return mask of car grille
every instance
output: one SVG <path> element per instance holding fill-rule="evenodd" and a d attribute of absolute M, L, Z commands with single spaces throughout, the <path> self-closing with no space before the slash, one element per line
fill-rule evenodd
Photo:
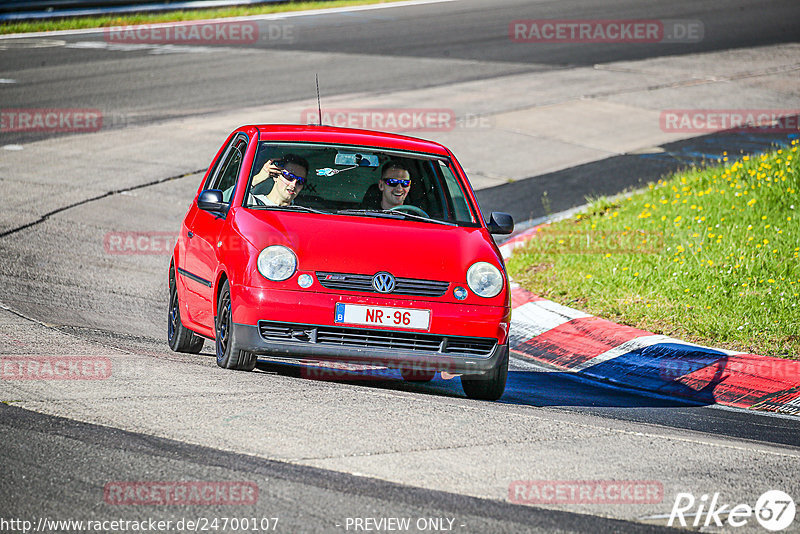
<path fill-rule="evenodd" d="M 489 356 L 494 349 L 498 340 L 490 338 L 457 337 L 394 331 L 284 323 L 278 322 L 259 321 L 258 325 L 261 337 L 266 341 L 292 341 L 360 348 L 365 348 L 448 354 L 464 354 L 476 356 Z"/>
<path fill-rule="evenodd" d="M 328 272 L 316 272 L 316 276 L 321 285 L 328 289 L 378 293 L 372 286 L 372 275 L 368 275 Z M 396 278 L 395 290 L 390 294 L 396 294 L 415 296 L 439 297 L 445 294 L 449 286 L 449 282 L 406 278 Z"/>

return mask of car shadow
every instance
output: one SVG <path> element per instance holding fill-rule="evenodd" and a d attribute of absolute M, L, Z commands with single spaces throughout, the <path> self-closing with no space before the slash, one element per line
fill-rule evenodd
<path fill-rule="evenodd" d="M 644 392 L 603 384 L 594 380 L 577 376 L 573 373 L 547 370 L 509 370 L 505 393 L 498 402 L 508 404 L 542 407 L 649 408 L 689 407 L 713 403 L 658 396 Z M 379 368 L 349 370 L 338 364 L 333 367 L 327 367 L 316 363 L 312 364 L 266 360 L 258 360 L 257 371 L 302 379 L 361 386 L 377 389 L 404 391 L 456 398 L 465 398 L 459 377 L 444 380 L 439 372 L 431 382 L 409 382 L 402 379 L 399 370 Z"/>

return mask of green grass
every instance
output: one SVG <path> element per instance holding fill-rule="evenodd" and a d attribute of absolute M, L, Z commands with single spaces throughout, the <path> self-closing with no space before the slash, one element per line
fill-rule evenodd
<path fill-rule="evenodd" d="M 797 139 L 790 147 L 755 156 L 744 156 L 732 163 L 727 156 L 714 167 L 690 169 L 649 185 L 648 189 L 622 199 L 596 199 L 583 214 L 541 228 L 537 235 L 509 261 L 509 273 L 519 284 L 536 294 L 613 321 L 707 345 L 800 360 L 800 170 Z"/>
<path fill-rule="evenodd" d="M 60 30 L 94 28 L 179 21 L 211 19 L 276 13 L 294 11 L 372 4 L 386 3 L 399 0 L 334 0 L 332 1 L 304 1 L 252 6 L 241 6 L 225 8 L 176 11 L 157 13 L 136 13 L 119 15 L 75 17 L 47 20 L 37 20 L 18 22 L 0 23 L 0 34 L 22 33 Z"/>

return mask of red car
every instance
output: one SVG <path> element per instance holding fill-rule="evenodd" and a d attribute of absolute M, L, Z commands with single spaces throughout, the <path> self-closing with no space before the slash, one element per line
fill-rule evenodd
<path fill-rule="evenodd" d="M 463 169 L 448 148 L 434 142 L 378 132 L 318 126 L 261 125 L 241 127 L 232 133 L 215 157 L 182 224 L 169 271 L 170 292 L 168 342 L 173 351 L 198 353 L 205 338 L 215 340 L 217 363 L 226 369 L 253 370 L 259 355 L 273 359 L 344 361 L 399 369 L 406 380 L 429 381 L 438 370 L 458 375 L 469 398 L 496 400 L 503 394 L 507 377 L 510 312 L 510 295 L 504 262 L 491 234 L 511 234 L 514 222 L 508 214 L 494 212 L 486 224 Z"/>

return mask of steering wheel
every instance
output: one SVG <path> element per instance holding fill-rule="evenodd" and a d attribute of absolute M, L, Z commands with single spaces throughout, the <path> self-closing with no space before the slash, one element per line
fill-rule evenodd
<path fill-rule="evenodd" d="M 405 205 L 405 204 L 390 208 L 390 210 L 398 211 L 403 212 L 409 212 L 415 214 L 420 215 L 427 218 L 431 218 L 425 211 L 418 207 L 413 205 Z"/>

